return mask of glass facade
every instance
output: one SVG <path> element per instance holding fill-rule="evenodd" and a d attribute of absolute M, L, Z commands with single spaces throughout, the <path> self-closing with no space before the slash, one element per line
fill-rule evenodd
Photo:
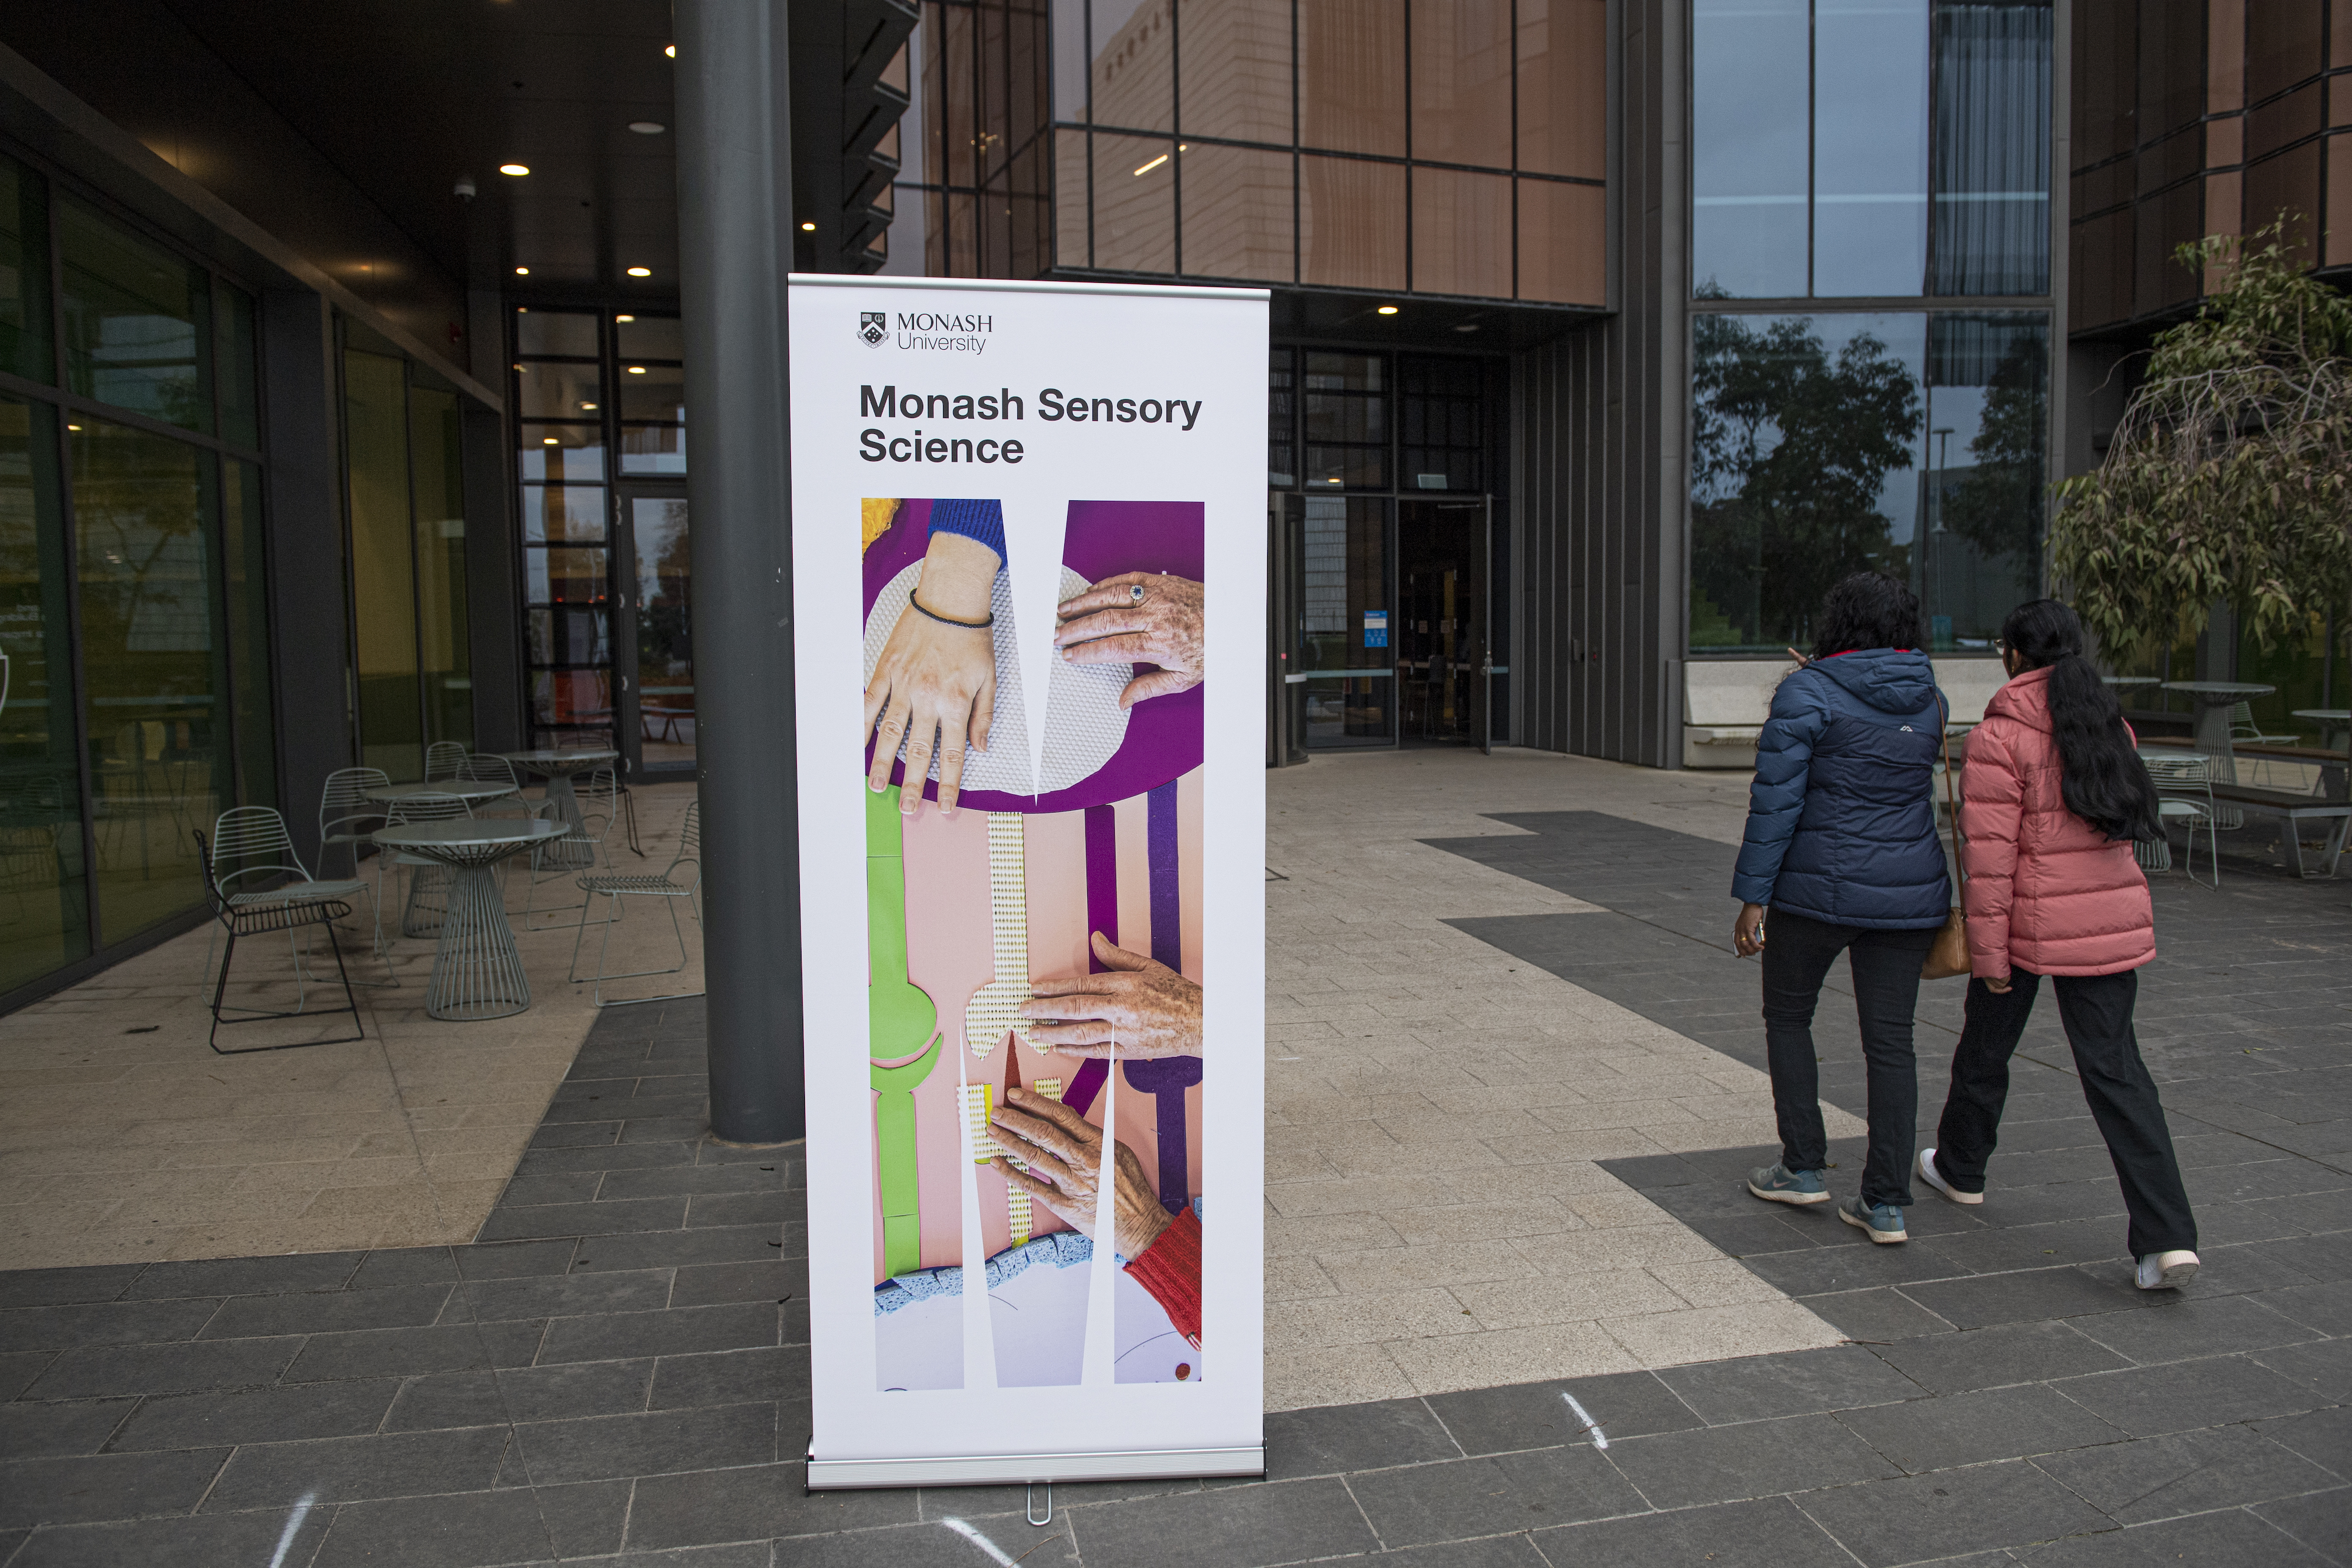
<path fill-rule="evenodd" d="M 1181 277 L 1597 306 L 1605 298 L 1605 4 L 1600 0 L 934 0 L 924 6 L 921 183 L 929 275 L 1033 277 L 1049 271 Z"/>
<path fill-rule="evenodd" d="M 201 907 L 204 891 L 193 835 L 230 805 L 278 803 L 252 298 L 247 293 L 21 163 L 0 157 L 0 369 L 19 379 L 0 399 L 0 997 Z"/>

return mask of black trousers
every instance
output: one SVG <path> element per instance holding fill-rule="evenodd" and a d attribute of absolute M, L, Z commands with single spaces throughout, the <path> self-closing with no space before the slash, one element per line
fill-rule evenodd
<path fill-rule="evenodd" d="M 2100 976 L 2053 977 L 2062 1018 L 2086 1101 L 2109 1152 L 2129 1214 L 2128 1246 L 2133 1255 L 2196 1248 L 2198 1235 L 2156 1086 L 2141 1057 L 2133 1025 L 2137 971 Z M 2013 967 L 2010 992 L 1996 995 L 1979 978 L 1969 982 L 1964 1030 L 1953 1061 L 1950 1090 L 1939 1123 L 1936 1166 L 1957 1190 L 1982 1191 L 2009 1086 L 2009 1065 L 2031 1014 L 2042 976 Z"/>
<path fill-rule="evenodd" d="M 1910 1205 L 1909 1176 L 1915 1140 L 1917 1089 L 1912 1022 L 1923 964 L 1937 930 L 1888 930 L 1834 925 L 1774 909 L 1767 917 L 1762 980 L 1769 1064 L 1784 1166 L 1792 1170 L 1824 1168 L 1827 1142 L 1819 1102 L 1817 1054 L 1811 1027 L 1822 985 L 1838 953 L 1848 954 L 1867 1070 L 1868 1150 L 1860 1186 L 1864 1203 Z"/>

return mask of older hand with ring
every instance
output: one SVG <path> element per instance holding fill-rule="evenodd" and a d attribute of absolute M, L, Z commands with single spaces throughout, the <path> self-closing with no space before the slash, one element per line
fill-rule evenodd
<path fill-rule="evenodd" d="M 1203 677 L 1204 591 L 1202 583 L 1167 574 L 1135 571 L 1105 579 L 1057 607 L 1060 624 L 1054 640 L 1063 660 L 1076 664 L 1150 664 L 1160 668 L 1135 676 L 1122 691 L 1119 704 L 1125 708 L 1154 696 L 1180 692 L 1200 684 Z"/>
<path fill-rule="evenodd" d="M 1006 1105 L 990 1115 L 1000 1144 L 1031 1167 L 1026 1175 L 1001 1154 L 989 1162 L 1016 1190 L 1024 1191 L 1083 1235 L 1093 1239 L 1106 1135 L 1075 1109 L 1019 1088 L 1009 1088 Z M 1125 1144 L 1117 1142 L 1113 1206 L 1116 1252 L 1131 1261 L 1141 1257 L 1170 1226 L 1172 1218 L 1155 1195 L 1139 1160 Z"/>
<path fill-rule="evenodd" d="M 1022 1016 L 1037 1021 L 1024 1032 L 1034 1045 L 1074 1056 L 1100 1059 L 1149 1060 L 1201 1053 L 1202 988 L 1177 971 L 1148 956 L 1118 947 L 1097 931 L 1091 938 L 1096 957 L 1108 967 L 1106 972 L 1033 982 L 1033 999 L 1020 1008 Z"/>

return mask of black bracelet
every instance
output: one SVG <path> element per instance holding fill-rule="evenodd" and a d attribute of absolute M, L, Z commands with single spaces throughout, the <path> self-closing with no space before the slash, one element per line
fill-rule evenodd
<path fill-rule="evenodd" d="M 914 592 L 910 591 L 908 602 L 912 608 L 928 618 L 943 624 L 969 630 L 982 630 L 992 627 L 994 618 L 992 612 L 985 620 L 976 622 L 962 622 L 940 615 L 921 605 Z"/>

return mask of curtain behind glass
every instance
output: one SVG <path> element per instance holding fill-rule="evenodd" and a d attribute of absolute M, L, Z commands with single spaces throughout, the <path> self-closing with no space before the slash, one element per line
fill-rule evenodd
<path fill-rule="evenodd" d="M 1939 295 L 2035 295 L 2046 292 L 2048 274 L 2048 180 L 2053 12 L 2044 4 L 1938 4 L 1935 13 L 1930 293 Z"/>

